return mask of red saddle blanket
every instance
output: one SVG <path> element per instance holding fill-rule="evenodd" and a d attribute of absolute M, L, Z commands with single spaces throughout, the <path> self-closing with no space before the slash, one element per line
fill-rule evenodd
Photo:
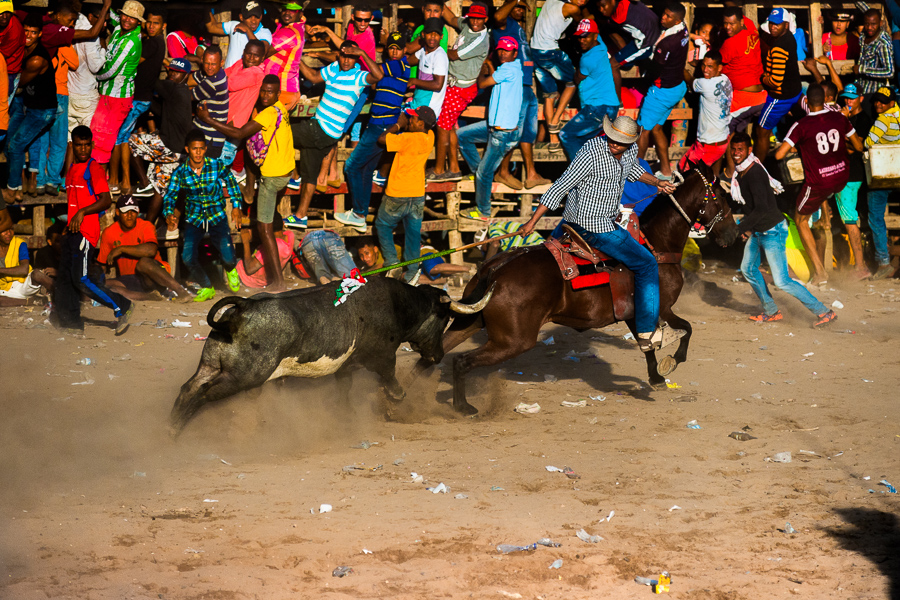
<path fill-rule="evenodd" d="M 610 280 L 610 276 L 608 271 L 602 271 L 600 272 L 590 273 L 577 276 L 571 280 L 571 285 L 573 289 L 582 289 L 594 287 L 602 285 L 609 284 Z M 572 256 L 577 266 L 586 265 L 593 265 L 590 261 L 581 258 L 577 256 Z"/>

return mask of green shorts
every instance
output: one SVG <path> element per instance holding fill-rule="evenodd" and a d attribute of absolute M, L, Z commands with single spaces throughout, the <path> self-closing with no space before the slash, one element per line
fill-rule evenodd
<path fill-rule="evenodd" d="M 843 190 L 842 190 L 835 195 L 841 219 L 844 224 L 858 224 L 859 218 L 857 209 L 858 195 L 863 182 L 856 182 L 852 181 L 847 183 Z"/>

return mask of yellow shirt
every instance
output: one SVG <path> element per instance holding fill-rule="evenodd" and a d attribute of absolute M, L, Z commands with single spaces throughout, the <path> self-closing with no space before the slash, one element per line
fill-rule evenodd
<path fill-rule="evenodd" d="M 389 179 L 385 193 L 395 198 L 420 197 L 425 195 L 425 164 L 434 146 L 434 133 L 430 131 L 426 133 L 418 132 L 406 132 L 399 134 L 387 134 L 386 139 L 386 145 L 387 151 L 396 153 L 391 169 Z"/>
<path fill-rule="evenodd" d="M 21 246 L 25 243 L 23 239 L 16 236 L 14 236 L 11 241 L 6 255 L 4 261 L 4 268 L 12 268 L 20 265 L 19 255 Z M 14 282 L 24 283 L 26 278 L 20 277 L 4 276 L 0 276 L 0 290 L 8 291 Z M 29 274 L 32 270 L 29 262 Z"/>
<path fill-rule="evenodd" d="M 262 126 L 261 134 L 266 144 L 272 139 L 264 161 L 260 169 L 262 176 L 269 177 L 281 177 L 289 175 L 295 169 L 293 137 L 286 109 L 280 101 L 272 106 L 268 107 L 256 115 L 253 120 Z M 276 131 L 274 128 L 278 120 L 278 111 L 282 114 L 281 122 Z M 274 138 L 272 138 L 273 131 L 275 131 Z"/>

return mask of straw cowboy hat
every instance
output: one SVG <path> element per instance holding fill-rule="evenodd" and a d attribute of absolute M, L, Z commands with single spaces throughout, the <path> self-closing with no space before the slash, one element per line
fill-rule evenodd
<path fill-rule="evenodd" d="M 134 18 L 141 22 L 145 21 L 144 16 L 145 8 L 141 3 L 134 0 L 127 0 L 119 11 L 119 14 Z"/>
<path fill-rule="evenodd" d="M 604 116 L 604 120 L 603 129 L 608 139 L 621 144 L 629 145 L 635 143 L 639 138 L 641 129 L 638 125 L 635 120 L 627 116 L 624 115 L 616 117 L 615 121 L 610 121 L 608 116 Z"/>

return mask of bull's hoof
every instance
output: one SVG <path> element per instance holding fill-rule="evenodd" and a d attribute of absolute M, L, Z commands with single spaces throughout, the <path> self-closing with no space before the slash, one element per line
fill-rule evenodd
<path fill-rule="evenodd" d="M 454 403 L 453 406 L 454 410 L 459 413 L 466 416 L 472 416 L 479 413 L 478 409 L 466 402 L 461 403 Z"/>
<path fill-rule="evenodd" d="M 673 372 L 676 368 L 678 363 L 672 356 L 666 356 L 658 361 L 657 372 L 663 377 L 667 376 Z"/>

